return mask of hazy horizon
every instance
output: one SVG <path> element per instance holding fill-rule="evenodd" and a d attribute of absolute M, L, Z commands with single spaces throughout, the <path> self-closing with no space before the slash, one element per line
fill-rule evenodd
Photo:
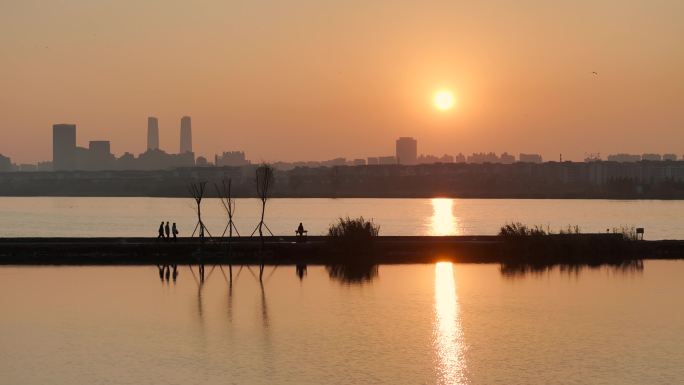
<path fill-rule="evenodd" d="M 94 3 L 77 0 L 45 3 L 36 1 L 11 2 L 0 7 L 0 57 L 2 61 L 0 107 L 0 152 L 19 164 L 51 159 L 53 123 L 77 123 L 78 145 L 86 146 L 89 140 L 111 140 L 113 154 L 145 151 L 147 116 L 159 117 L 160 147 L 169 152 L 178 152 L 180 116 L 192 116 L 194 153 L 211 158 L 222 151 L 243 150 L 252 161 L 324 160 L 340 156 L 351 158 L 394 154 L 394 140 L 401 135 L 418 138 L 419 153 L 435 155 L 480 152 L 541 153 L 545 160 L 583 159 L 586 153 L 649 152 L 683 154 L 684 88 L 683 1 L 578 1 L 564 4 L 533 1 L 463 4 L 447 2 L 300 2 L 284 4 L 257 1 L 246 4 L 175 1 L 109 1 Z M 433 107 L 433 94 L 442 88 L 454 92 L 455 108 L 443 112 Z"/>

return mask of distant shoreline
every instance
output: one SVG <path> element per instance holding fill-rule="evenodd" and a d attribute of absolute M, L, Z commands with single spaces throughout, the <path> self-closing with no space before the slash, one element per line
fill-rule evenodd
<path fill-rule="evenodd" d="M 274 183 L 269 192 L 272 197 L 295 198 L 422 198 L 445 197 L 455 198 L 506 199 L 644 199 L 677 200 L 684 199 L 684 161 L 631 163 L 599 162 L 584 163 L 564 162 L 497 164 L 452 164 L 320 167 L 316 168 L 301 167 L 290 170 L 275 170 Z M 189 197 L 188 184 L 199 182 L 208 182 L 206 197 L 215 197 L 217 193 L 214 185 L 230 180 L 232 184 L 232 196 L 238 198 L 255 197 L 255 166 L 245 167 L 200 167 L 150 171 L 80 171 L 0 173 L 0 196 L 141 197 Z"/>

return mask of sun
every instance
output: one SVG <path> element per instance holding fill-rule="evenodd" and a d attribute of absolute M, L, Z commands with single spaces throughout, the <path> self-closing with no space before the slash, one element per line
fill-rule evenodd
<path fill-rule="evenodd" d="M 441 90 L 436 92 L 434 96 L 433 101 L 435 108 L 442 111 L 450 110 L 455 105 L 455 100 L 454 96 L 452 92 L 448 90 Z"/>

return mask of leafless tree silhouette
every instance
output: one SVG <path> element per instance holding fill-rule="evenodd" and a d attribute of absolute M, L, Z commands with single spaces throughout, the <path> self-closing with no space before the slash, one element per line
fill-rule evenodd
<path fill-rule="evenodd" d="M 273 234 L 264 221 L 265 215 L 266 204 L 269 197 L 269 193 L 274 183 L 274 173 L 273 168 L 269 165 L 264 163 L 256 169 L 256 188 L 258 197 L 261 201 L 262 205 L 261 217 L 259 223 L 250 236 L 253 236 L 256 231 L 258 230 L 261 244 L 260 249 L 261 258 L 259 279 L 261 280 L 263 275 L 264 265 L 263 260 L 264 256 L 263 252 L 264 244 L 263 229 L 265 228 L 272 237 Z"/>
<path fill-rule="evenodd" d="M 198 231 L 199 238 L 203 241 L 205 236 L 205 231 L 211 238 L 211 234 L 206 227 L 202 220 L 201 213 L 201 203 L 206 191 L 206 186 L 207 182 L 198 182 L 196 183 L 190 183 L 188 187 L 191 195 L 196 203 L 196 210 L 198 217 L 198 222 L 193 231 L 192 236 L 193 238 Z"/>
<path fill-rule="evenodd" d="M 233 229 L 238 236 L 240 236 L 239 232 L 233 221 L 233 217 L 235 213 L 235 208 L 236 204 L 235 199 L 232 198 L 231 190 L 231 186 L 232 182 L 231 179 L 226 180 L 222 180 L 221 185 L 215 184 L 216 191 L 221 203 L 225 210 L 227 215 L 228 221 L 226 226 L 222 234 L 222 237 L 225 237 L 227 231 L 229 235 L 229 244 L 233 234 Z"/>
<path fill-rule="evenodd" d="M 228 221 L 221 237 L 225 237 L 227 231 L 228 232 L 227 251 L 228 258 L 230 259 L 231 255 L 231 250 L 233 231 L 234 230 L 238 237 L 240 236 L 239 232 L 233 221 L 233 217 L 235 213 L 235 208 L 236 204 L 234 199 L 232 198 L 231 187 L 232 182 L 229 178 L 226 182 L 225 178 L 221 183 L 221 185 L 215 184 L 217 194 L 226 212 L 228 219 Z M 229 261 L 229 272 L 231 281 L 232 283 L 232 265 Z"/>
<path fill-rule="evenodd" d="M 274 235 L 273 234 L 264 221 L 265 215 L 266 204 L 269 197 L 269 193 L 274 183 L 274 172 L 272 167 L 267 164 L 261 164 L 256 170 L 256 186 L 258 198 L 261 200 L 262 208 L 260 221 L 250 236 L 252 236 L 258 231 L 263 245 L 263 227 L 267 230 L 270 235 Z"/>

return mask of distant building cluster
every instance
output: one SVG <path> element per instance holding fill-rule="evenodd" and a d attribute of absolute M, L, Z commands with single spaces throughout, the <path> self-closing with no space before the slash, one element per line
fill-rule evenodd
<path fill-rule="evenodd" d="M 425 155 L 421 154 L 417 159 L 417 164 L 423 164 L 446 163 L 454 163 L 455 161 L 453 156 L 445 154 L 443 156 L 439 157 L 431 155 Z"/>
<path fill-rule="evenodd" d="M 90 141 L 87 148 L 77 146 L 77 130 L 75 124 L 53 124 L 53 160 L 36 164 L 13 164 L 9 158 L 0 154 L 0 172 L 68 171 L 79 170 L 89 171 L 124 170 L 163 170 L 190 167 L 240 167 L 252 165 L 243 151 L 225 151 L 221 154 L 216 154 L 213 159 L 202 156 L 196 158 L 193 150 L 191 117 L 183 116 L 180 121 L 180 137 L 178 153 L 168 153 L 160 148 L 160 137 L 159 122 L 156 117 L 147 117 L 147 148 L 145 152 L 136 156 L 128 152 L 118 157 L 111 153 L 110 142 L 105 140 Z M 467 156 L 461 153 L 454 156 L 447 154 L 440 156 L 418 153 L 418 140 L 412 137 L 399 137 L 395 142 L 395 155 L 372 156 L 365 158 L 348 159 L 343 157 L 322 161 L 271 162 L 272 166 L 279 170 L 291 170 L 305 167 L 310 168 L 348 166 L 426 165 L 433 164 L 503 164 L 526 163 L 537 164 L 544 163 L 541 154 L 521 153 L 517 157 L 506 152 L 499 155 L 494 152 L 478 152 Z M 611 162 L 627 163 L 645 161 L 677 161 L 677 154 L 653 154 L 647 153 L 639 155 L 620 153 L 607 156 L 607 160 Z M 591 154 L 585 159 L 586 163 L 602 161 L 600 154 Z"/>
<path fill-rule="evenodd" d="M 618 154 L 613 154 L 608 156 L 606 160 L 610 161 L 624 163 L 644 161 L 677 161 L 677 155 L 670 153 L 661 155 L 661 154 L 646 153 L 641 155 L 633 154 L 620 153 Z M 684 161 L 684 156 L 682 158 Z"/>
<path fill-rule="evenodd" d="M 229 152 L 223 152 L 221 156 L 215 155 L 214 165 L 218 167 L 223 167 L 227 166 L 236 167 L 249 165 L 250 163 L 246 158 L 245 153 L 241 151 L 233 151 Z"/>
<path fill-rule="evenodd" d="M 511 164 L 515 162 L 516 160 L 515 156 L 511 155 L 506 152 L 502 153 L 500 157 L 495 152 L 490 152 L 488 153 L 474 153 L 466 158 L 466 162 L 469 163 L 481 164 L 486 163 L 494 163 Z M 459 154 L 458 158 L 461 160 L 464 159 L 463 155 Z M 539 163 L 541 162 L 541 158 L 539 155 Z M 521 154 L 521 159 L 524 155 L 528 154 Z"/>
<path fill-rule="evenodd" d="M 110 141 L 90 141 L 87 149 L 76 145 L 77 131 L 75 124 L 53 124 L 53 151 L 52 170 L 57 171 L 88 170 L 152 170 L 194 166 L 195 162 L 191 139 L 191 120 L 188 116 L 181 118 L 181 151 L 177 154 L 168 154 L 159 148 L 159 130 L 157 118 L 153 117 L 148 118 L 147 151 L 137 157 L 127 152 L 118 158 L 111 153 Z"/>
<path fill-rule="evenodd" d="M 521 153 L 519 156 L 518 161 L 524 163 L 542 163 L 542 159 L 541 155 L 537 154 L 529 154 Z"/>
<path fill-rule="evenodd" d="M 483 153 L 474 153 L 466 157 L 461 153 L 455 156 L 445 154 L 440 157 L 427 154 L 418 155 L 418 148 L 416 139 L 409 137 L 400 137 L 396 142 L 395 160 L 396 164 L 407 165 L 447 163 L 465 163 L 482 164 L 486 163 L 503 164 L 511 164 L 516 162 L 515 156 L 505 152 L 499 155 L 493 152 Z M 542 163 L 542 159 L 541 155 L 535 154 L 527 154 L 521 153 L 517 161 L 528 163 Z"/>
<path fill-rule="evenodd" d="M 342 157 L 332 159 L 323 161 L 302 161 L 288 162 L 278 161 L 270 164 L 275 168 L 279 170 L 290 170 L 301 167 L 314 168 L 325 167 L 348 166 L 363 166 L 369 164 L 365 159 L 353 159 L 349 160 Z M 391 163 L 396 165 L 396 162 Z"/>
<path fill-rule="evenodd" d="M 416 139 L 409 137 L 400 137 L 396 142 L 396 149 L 395 156 L 397 164 L 408 165 L 446 163 L 465 163 L 482 164 L 486 163 L 507 164 L 511 164 L 516 162 L 515 156 L 504 152 L 500 156 L 493 152 L 483 153 L 474 153 L 466 157 L 461 153 L 455 156 L 445 154 L 440 157 L 427 154 L 418 155 L 418 148 Z M 541 155 L 535 154 L 527 154 L 521 153 L 517 161 L 529 163 L 542 163 L 542 159 Z"/>
<path fill-rule="evenodd" d="M 12 164 L 11 159 L 0 154 L 0 172 L 38 172 L 53 171 L 52 162 L 40 162 L 36 164 Z"/>

